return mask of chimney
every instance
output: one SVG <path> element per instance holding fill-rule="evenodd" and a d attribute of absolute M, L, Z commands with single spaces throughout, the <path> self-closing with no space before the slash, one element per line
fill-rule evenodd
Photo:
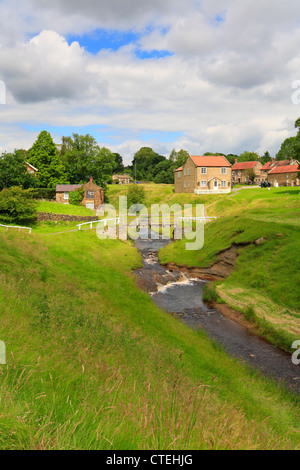
<path fill-rule="evenodd" d="M 237 158 L 235 158 L 235 165 L 238 161 Z"/>
<path fill-rule="evenodd" d="M 93 181 L 93 177 L 91 175 L 90 177 L 90 183 L 94 182 Z"/>

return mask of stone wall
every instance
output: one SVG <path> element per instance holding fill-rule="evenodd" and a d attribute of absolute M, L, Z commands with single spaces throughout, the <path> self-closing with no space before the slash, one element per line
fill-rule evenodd
<path fill-rule="evenodd" d="M 98 220 L 98 218 L 96 215 L 92 216 L 78 216 L 62 214 L 55 214 L 42 212 L 38 212 L 37 215 L 37 220 L 40 221 L 65 221 L 76 222 L 74 221 L 83 222 L 88 222 Z"/>

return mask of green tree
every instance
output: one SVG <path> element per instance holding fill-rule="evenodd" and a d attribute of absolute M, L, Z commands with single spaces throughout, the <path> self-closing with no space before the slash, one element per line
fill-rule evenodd
<path fill-rule="evenodd" d="M 129 188 L 127 194 L 127 203 L 129 208 L 131 205 L 140 204 L 144 204 L 146 199 L 146 195 L 144 187 L 136 184 L 129 186 Z"/>
<path fill-rule="evenodd" d="M 8 224 L 27 224 L 32 223 L 36 220 L 37 205 L 36 201 L 33 199 L 34 195 L 34 190 L 30 189 L 24 190 L 19 187 L 10 187 L 12 188 L 3 189 L 0 193 L 0 219 L 3 223 Z"/>
<path fill-rule="evenodd" d="M 121 155 L 118 153 L 114 153 L 115 161 L 115 166 L 114 171 L 117 173 L 121 173 L 121 175 L 124 171 L 123 159 Z"/>
<path fill-rule="evenodd" d="M 38 187 L 40 181 L 33 175 L 28 173 L 26 169 L 23 150 L 16 150 L 12 153 L 5 153 L 0 156 L 0 190 L 14 186 L 19 186 L 25 189 Z"/>
<path fill-rule="evenodd" d="M 238 158 L 239 163 L 240 162 L 253 161 L 257 161 L 259 157 L 257 153 L 255 152 L 244 151 Z"/>
<path fill-rule="evenodd" d="M 299 160 L 300 156 L 300 140 L 296 137 L 290 137 L 286 139 L 285 139 L 281 146 L 281 147 L 276 156 L 276 160 L 284 160 L 295 159 Z"/>
<path fill-rule="evenodd" d="M 53 188 L 58 184 L 67 183 L 67 176 L 63 165 L 57 152 L 57 150 L 50 134 L 46 131 L 42 131 L 33 145 L 27 152 L 27 161 L 38 169 L 38 175 L 41 188 L 42 187 Z"/>
<path fill-rule="evenodd" d="M 80 206 L 84 196 L 84 188 L 80 188 L 76 190 L 69 193 L 69 203 L 73 205 Z"/>

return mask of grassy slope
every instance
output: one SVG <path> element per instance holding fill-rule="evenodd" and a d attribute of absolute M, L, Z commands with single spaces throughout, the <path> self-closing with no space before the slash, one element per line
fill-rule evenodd
<path fill-rule="evenodd" d="M 207 339 L 203 333 L 190 330 L 173 318 L 156 308 L 149 297 L 137 289 L 131 270 L 140 264 L 140 258 L 133 246 L 117 241 L 99 241 L 93 231 L 89 231 L 50 236 L 38 234 L 30 236 L 1 232 L 0 267 L 0 339 L 6 342 L 8 365 L 0 367 L 0 448 L 37 449 L 133 449 L 278 448 L 297 448 L 299 443 L 299 410 L 295 398 L 229 357 Z"/>
<path fill-rule="evenodd" d="M 37 207 L 38 212 L 43 212 L 55 214 L 62 214 L 80 216 L 91 216 L 95 215 L 95 211 L 87 208 L 83 206 L 77 206 L 70 204 L 63 204 L 55 202 L 43 201 L 38 201 L 38 209 Z"/>
<path fill-rule="evenodd" d="M 265 243 L 259 246 L 253 245 L 242 247 L 235 270 L 225 282 L 218 283 L 217 290 L 220 297 L 229 304 L 243 311 L 259 323 L 264 333 L 276 343 L 288 350 L 294 339 L 300 338 L 300 326 L 299 259 L 298 255 L 300 247 L 299 226 L 300 203 L 299 188 L 280 188 L 269 191 L 261 189 L 242 190 L 236 195 L 224 197 L 210 206 L 207 213 L 218 217 L 217 221 L 206 225 L 204 248 L 199 251 L 186 251 L 184 239 L 168 246 L 160 252 L 160 259 L 164 264 L 170 261 L 191 266 L 208 266 L 213 263 L 218 252 L 229 247 L 233 243 L 252 242 L 261 237 L 266 239 Z"/>

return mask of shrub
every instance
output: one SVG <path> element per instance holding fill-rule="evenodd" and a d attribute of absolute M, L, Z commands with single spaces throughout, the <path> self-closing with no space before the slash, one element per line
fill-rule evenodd
<path fill-rule="evenodd" d="M 76 206 L 80 206 L 81 203 L 83 199 L 84 193 L 84 188 L 80 188 L 76 190 L 69 193 L 69 203 Z"/>
<path fill-rule="evenodd" d="M 35 191 L 31 189 L 25 190 L 19 187 L 10 187 L 12 188 L 5 189 L 0 192 L 0 220 L 5 223 L 10 223 L 19 224 L 30 223 L 34 222 L 36 218 L 37 208 L 37 202 L 33 199 Z"/>
<path fill-rule="evenodd" d="M 136 184 L 133 185 L 128 188 L 127 198 L 128 208 L 132 205 L 139 204 L 144 204 L 146 199 L 146 195 L 144 187 Z"/>
<path fill-rule="evenodd" d="M 56 196 L 56 190 L 51 188 L 39 188 L 35 190 L 35 195 L 33 196 L 37 199 L 54 200 Z"/>

